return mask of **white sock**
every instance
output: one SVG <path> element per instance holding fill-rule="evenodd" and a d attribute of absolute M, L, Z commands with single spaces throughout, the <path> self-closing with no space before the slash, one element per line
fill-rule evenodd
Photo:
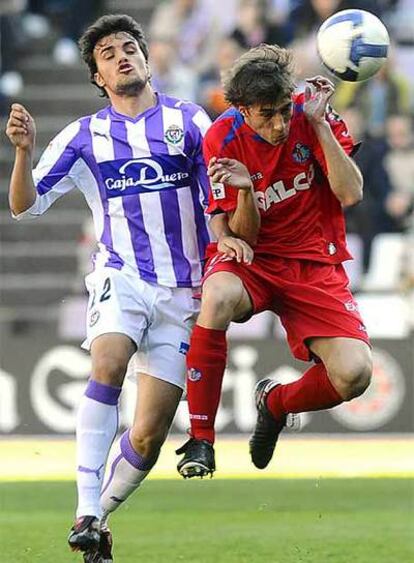
<path fill-rule="evenodd" d="M 129 431 L 126 431 L 112 448 L 108 465 L 107 478 L 101 494 L 101 509 L 103 514 L 102 523 L 105 526 L 109 514 L 118 508 L 122 502 L 126 500 L 139 486 L 146 477 L 156 462 L 158 454 L 151 459 L 145 459 L 133 449 L 129 437 Z"/>
<path fill-rule="evenodd" d="M 93 380 L 89 380 L 85 394 L 82 398 L 78 409 L 76 430 L 77 446 L 77 474 L 78 504 L 76 512 L 76 517 L 87 515 L 94 515 L 101 518 L 100 498 L 106 463 L 109 451 L 117 432 L 118 426 L 118 400 L 121 388 L 102 384 Z"/>

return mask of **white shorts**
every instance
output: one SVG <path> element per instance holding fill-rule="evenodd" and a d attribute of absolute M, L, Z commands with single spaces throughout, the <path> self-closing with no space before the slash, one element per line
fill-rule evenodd
<path fill-rule="evenodd" d="M 109 333 L 120 333 L 130 337 L 137 345 L 137 354 L 133 363 L 136 370 L 153 376 L 185 389 L 186 366 L 185 357 L 189 347 L 190 334 L 199 311 L 200 301 L 198 297 L 199 288 L 170 288 L 145 282 L 133 274 L 111 268 L 101 268 L 88 275 L 85 280 L 89 295 L 87 318 L 87 338 L 82 346 L 88 350 L 92 342 L 98 336 Z"/>

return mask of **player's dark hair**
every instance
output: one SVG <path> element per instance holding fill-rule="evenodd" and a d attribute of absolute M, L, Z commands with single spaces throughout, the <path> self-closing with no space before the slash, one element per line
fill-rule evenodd
<path fill-rule="evenodd" d="M 223 78 L 223 85 L 225 97 L 228 102 L 236 107 L 257 104 L 274 104 L 291 94 L 295 87 L 293 76 L 292 56 L 290 51 L 275 45 L 262 44 L 259 46 L 251 49 L 238 58 L 232 67 Z"/>
<path fill-rule="evenodd" d="M 97 71 L 97 67 L 94 55 L 94 50 L 97 43 L 103 38 L 115 33 L 122 32 L 128 33 L 137 41 L 147 63 L 149 55 L 148 47 L 142 27 L 133 18 L 128 15 L 114 15 L 105 15 L 101 17 L 88 27 L 79 40 L 79 46 L 82 58 L 88 67 L 91 81 L 100 91 L 101 97 L 108 97 L 104 89 L 98 86 L 94 80 L 94 76 Z"/>

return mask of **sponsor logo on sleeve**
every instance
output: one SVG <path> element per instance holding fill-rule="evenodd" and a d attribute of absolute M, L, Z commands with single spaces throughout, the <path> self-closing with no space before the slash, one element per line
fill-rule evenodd
<path fill-rule="evenodd" d="M 224 184 L 220 183 L 212 182 L 210 182 L 212 195 L 214 200 L 219 200 L 224 199 L 226 195 L 225 193 L 225 189 Z"/>

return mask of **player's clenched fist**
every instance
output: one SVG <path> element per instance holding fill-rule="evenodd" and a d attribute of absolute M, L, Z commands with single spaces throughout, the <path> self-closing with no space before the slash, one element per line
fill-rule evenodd
<path fill-rule="evenodd" d="M 31 150 L 33 148 L 35 139 L 35 123 L 32 117 L 25 107 L 20 104 L 14 103 L 16 104 L 12 104 L 10 113 L 6 128 L 6 134 L 14 146 L 18 148 Z"/>

